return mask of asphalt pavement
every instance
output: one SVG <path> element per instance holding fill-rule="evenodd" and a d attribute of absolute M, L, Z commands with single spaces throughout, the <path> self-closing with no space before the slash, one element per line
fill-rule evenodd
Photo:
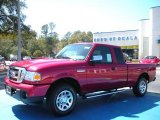
<path fill-rule="evenodd" d="M 57 117 L 48 112 L 46 107 L 45 104 L 30 106 L 32 105 L 26 105 L 19 101 L 7 95 L 6 94 L 4 90 L 0 90 L 0 120 L 36 120 L 34 119 L 43 120 L 129 120 L 159 120 L 160 118 L 160 112 L 159 114 L 160 108 L 160 70 L 158 67 L 157 72 L 157 78 L 155 82 L 150 83 L 148 88 L 148 92 L 145 96 L 140 98 L 134 96 L 131 90 L 128 90 L 124 92 L 111 95 L 107 96 L 100 97 L 88 99 L 83 99 L 79 98 L 75 110 L 69 115 L 62 117 Z"/>
<path fill-rule="evenodd" d="M 7 95 L 6 95 L 4 90 L 1 90 L 0 93 L 0 119 L 3 120 L 37 120 L 89 120 L 126 120 L 130 119 L 147 120 L 159 120 L 160 116 L 159 112 L 160 110 L 160 95 L 156 93 L 154 93 L 148 92 L 146 96 L 141 98 L 135 97 L 131 91 L 127 91 L 122 93 L 114 94 L 109 96 L 105 96 L 96 98 L 81 100 L 83 99 L 78 99 L 78 102 L 76 108 L 70 115 L 62 117 L 57 117 L 48 112 L 46 107 L 45 106 L 45 105 L 34 106 L 26 105 L 19 101 L 18 101 Z"/>

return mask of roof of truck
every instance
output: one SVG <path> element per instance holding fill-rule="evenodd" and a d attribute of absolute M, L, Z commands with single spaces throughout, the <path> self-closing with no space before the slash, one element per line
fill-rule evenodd
<path fill-rule="evenodd" d="M 119 46 L 111 45 L 103 43 L 99 43 L 87 42 L 80 42 L 78 43 L 73 43 L 76 44 L 86 44 L 99 45 L 106 45 L 112 47 L 121 47 Z"/>

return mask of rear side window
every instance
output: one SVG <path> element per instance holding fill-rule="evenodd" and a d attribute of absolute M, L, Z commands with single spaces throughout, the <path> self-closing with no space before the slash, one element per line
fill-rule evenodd
<path fill-rule="evenodd" d="M 118 63 L 120 64 L 124 64 L 125 62 L 124 63 L 124 58 L 120 48 L 114 48 L 114 50 L 116 57 Z"/>

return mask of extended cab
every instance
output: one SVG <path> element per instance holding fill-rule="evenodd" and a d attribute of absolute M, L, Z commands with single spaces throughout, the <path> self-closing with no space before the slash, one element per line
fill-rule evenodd
<path fill-rule="evenodd" d="M 70 113 L 74 109 L 77 99 L 77 95 L 87 98 L 109 94 L 113 93 L 120 92 L 119 88 L 128 87 L 132 88 L 134 94 L 140 97 L 145 95 L 147 91 L 147 84 L 150 82 L 155 80 L 156 68 L 155 64 L 126 64 L 124 60 L 123 54 L 120 48 L 121 47 L 109 45 L 94 43 L 78 43 L 74 44 L 71 44 L 65 47 L 58 53 L 54 59 L 40 59 L 28 60 L 16 62 L 11 65 L 8 70 L 7 76 L 5 78 L 5 85 L 6 93 L 14 96 L 24 102 L 34 102 L 46 99 L 47 108 L 56 114 L 60 115 L 64 115 Z"/>

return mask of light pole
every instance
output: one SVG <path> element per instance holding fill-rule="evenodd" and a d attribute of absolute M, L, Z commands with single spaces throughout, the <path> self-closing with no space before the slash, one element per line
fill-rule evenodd
<path fill-rule="evenodd" d="M 18 61 L 22 60 L 21 59 L 21 31 L 20 26 L 21 28 L 20 23 L 20 0 L 18 0 L 17 8 L 18 16 Z"/>

